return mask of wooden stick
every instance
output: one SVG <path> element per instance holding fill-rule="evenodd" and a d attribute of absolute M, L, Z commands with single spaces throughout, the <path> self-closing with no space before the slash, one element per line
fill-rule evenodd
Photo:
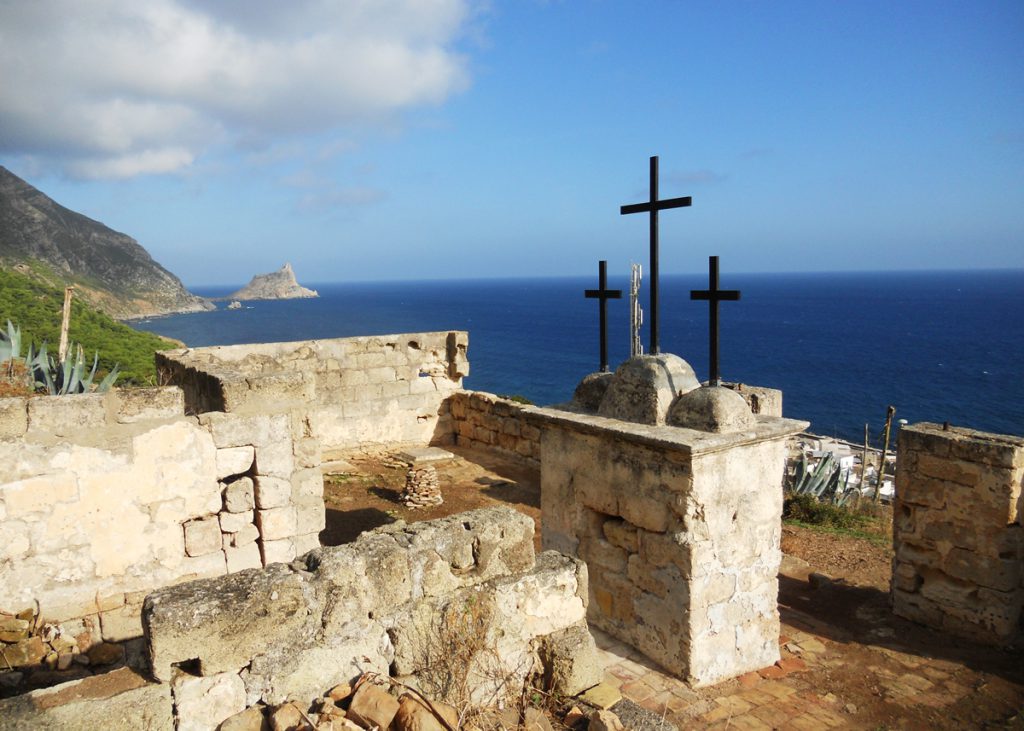
<path fill-rule="evenodd" d="M 860 490 L 858 491 L 859 495 L 863 495 L 863 490 L 867 487 L 866 478 L 866 471 L 869 447 L 869 427 L 868 423 L 865 423 L 864 428 L 864 441 L 862 459 L 862 463 L 860 475 Z"/>
<path fill-rule="evenodd" d="M 895 413 L 895 406 L 889 405 L 887 409 L 886 421 L 884 430 L 883 447 L 880 459 L 879 469 L 874 494 L 874 502 L 878 503 L 881 487 L 883 483 L 886 456 L 889 445 L 892 420 Z"/>
<path fill-rule="evenodd" d="M 71 305 L 74 287 L 69 285 L 65 290 L 59 346 L 59 361 L 64 362 L 68 347 L 68 336 L 71 312 Z"/>

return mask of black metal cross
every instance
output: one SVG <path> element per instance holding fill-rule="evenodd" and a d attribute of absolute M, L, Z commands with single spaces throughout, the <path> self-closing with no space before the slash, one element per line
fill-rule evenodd
<path fill-rule="evenodd" d="M 709 290 L 691 290 L 690 296 L 691 300 L 709 300 L 710 318 L 710 341 L 709 345 L 710 357 L 710 365 L 709 386 L 721 386 L 721 379 L 719 373 L 719 301 L 736 301 L 740 299 L 740 290 L 719 290 L 719 262 L 717 256 L 709 256 Z"/>
<path fill-rule="evenodd" d="M 622 294 L 622 290 L 607 290 L 607 262 L 602 259 L 599 263 L 599 289 L 585 289 L 585 298 L 595 298 L 599 300 L 600 323 L 600 363 L 602 372 L 608 372 L 607 345 L 607 329 L 606 308 L 608 299 L 620 299 Z"/>
<path fill-rule="evenodd" d="M 691 206 L 692 200 L 690 196 L 658 201 L 658 157 L 653 155 L 650 159 L 650 198 L 649 202 L 621 206 L 620 215 L 644 212 L 650 213 L 650 344 L 649 353 L 659 354 L 658 325 L 658 285 L 659 281 L 658 258 L 658 211 L 667 209 Z"/>

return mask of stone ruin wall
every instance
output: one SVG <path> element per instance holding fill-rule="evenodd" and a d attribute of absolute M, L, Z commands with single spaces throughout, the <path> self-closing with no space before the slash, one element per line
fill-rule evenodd
<path fill-rule="evenodd" d="M 418 688 L 435 700 L 466 702 L 467 698 L 444 697 L 442 658 L 460 642 L 477 649 L 470 664 L 451 669 L 471 679 L 472 702 L 484 703 L 496 697 L 518 698 L 531 675 L 546 678 L 555 693 L 575 694 L 600 681 L 596 650 L 586 625 L 587 569 L 580 561 L 552 552 L 534 556 L 532 520 L 508 508 L 491 508 L 412 525 L 397 524 L 364 534 L 352 544 L 316 550 L 303 560 L 157 590 L 146 599 L 144 613 L 146 648 L 156 683 L 149 683 L 126 670 L 102 688 L 91 677 L 57 689 L 38 690 L 0 703 L 4 728 L 29 729 L 50 727 L 177 729 L 213 728 L 244 709 L 295 701 L 304 708 L 338 684 L 350 683 L 366 671 Z"/>
<path fill-rule="evenodd" d="M 534 467 L 540 467 L 540 429 L 529 421 L 529 409 L 516 402 L 483 392 L 458 391 L 449 396 L 448 402 L 455 445 L 490 450 Z"/>
<path fill-rule="evenodd" d="M 317 546 L 325 521 L 320 445 L 345 450 L 365 443 L 452 440 L 445 400 L 468 370 L 465 333 L 450 332 L 191 350 L 157 354 L 162 377 L 181 382 L 182 387 L 114 390 L 106 394 L 0 399 L 0 607 L 16 611 L 38 602 L 47 621 L 82 620 L 74 626 L 92 637 L 119 641 L 142 634 L 139 619 L 142 597 L 153 588 L 192 578 L 213 576 L 289 560 Z"/>
<path fill-rule="evenodd" d="M 187 407 L 194 412 L 223 411 L 230 413 L 280 411 L 286 402 L 306 411 L 326 459 L 360 445 L 424 444 L 452 440 L 447 398 L 461 388 L 462 378 L 469 374 L 467 333 L 460 331 L 343 338 L 328 340 L 197 348 L 157 353 L 158 370 L 166 381 L 183 386 Z"/>
<path fill-rule="evenodd" d="M 961 636 L 994 645 L 1024 644 L 1024 438 L 983 433 L 961 428 L 944 429 L 941 425 L 921 423 L 899 430 L 893 534 L 895 554 L 891 592 L 895 614 Z"/>
<path fill-rule="evenodd" d="M 541 451 L 543 546 L 583 558 L 590 570 L 590 622 L 636 648 L 663 667 L 697 685 L 705 685 L 770 665 L 778 659 L 779 617 L 777 603 L 782 501 L 781 473 L 786 435 L 805 427 L 805 423 L 779 419 L 763 422 L 756 433 L 743 436 L 705 434 L 686 429 L 630 424 L 597 416 L 538 410 L 534 417 L 544 422 Z"/>
<path fill-rule="evenodd" d="M 286 560 L 319 545 L 318 534 L 325 524 L 318 450 L 300 414 L 236 415 L 217 413 L 185 417 L 182 389 L 166 387 L 74 396 L 0 399 L 0 476 L 0 608 L 17 611 L 37 605 L 44 620 L 64 623 L 82 653 L 101 640 L 119 643 L 141 637 L 141 600 L 153 588 L 196 578 L 209 577 Z M 15 651 L 8 644 L 4 657 Z"/>

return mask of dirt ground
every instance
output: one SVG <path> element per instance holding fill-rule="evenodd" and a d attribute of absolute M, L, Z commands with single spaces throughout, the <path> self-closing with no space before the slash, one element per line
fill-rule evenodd
<path fill-rule="evenodd" d="M 662 702 L 661 714 L 680 728 L 818 728 L 917 729 L 1024 728 L 1024 654 L 996 650 L 960 640 L 894 617 L 888 607 L 888 589 L 892 549 L 885 539 L 874 541 L 788 524 L 783 529 L 784 564 L 780 577 L 781 651 L 785 667 L 774 674 L 763 672 L 697 691 L 687 689 L 640 658 L 622 659 L 624 664 L 641 669 L 639 678 L 620 678 L 623 694 L 652 709 Z M 485 453 L 454 448 L 457 458 L 436 463 L 445 503 L 432 508 L 409 509 L 400 503 L 407 465 L 387 453 L 346 454 L 324 481 L 328 524 L 321 541 L 329 546 L 351 541 L 362 531 L 399 520 L 412 522 L 497 504 L 509 505 L 536 520 L 538 550 L 540 538 L 539 474 L 513 462 Z M 826 574 L 831 580 L 808 582 L 810 572 Z"/>

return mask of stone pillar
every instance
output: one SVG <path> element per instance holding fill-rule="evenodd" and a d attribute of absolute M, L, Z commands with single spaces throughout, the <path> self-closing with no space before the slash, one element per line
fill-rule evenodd
<path fill-rule="evenodd" d="M 1024 532 L 1020 521 L 1024 508 L 1024 438 L 1000 435 L 923 423 L 903 428 L 899 434 L 893 533 L 895 553 L 891 591 L 895 614 L 964 637 L 995 645 L 1021 644 L 1024 601 Z"/>
<path fill-rule="evenodd" d="M 573 554 L 587 562 L 590 579 L 589 621 L 634 647 L 665 668 L 696 685 L 708 685 L 773 664 L 778 658 L 779 615 L 777 605 L 785 437 L 803 430 L 807 423 L 768 417 L 737 433 L 710 433 L 687 428 L 638 424 L 594 415 L 538 408 L 530 413 L 541 426 L 543 547 Z"/>

